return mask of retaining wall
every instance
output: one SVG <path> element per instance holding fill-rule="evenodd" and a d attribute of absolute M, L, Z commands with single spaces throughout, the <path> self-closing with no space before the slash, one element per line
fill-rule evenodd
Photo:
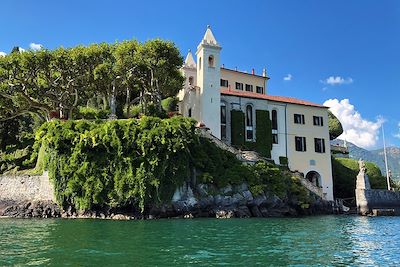
<path fill-rule="evenodd" d="M 355 191 L 356 195 L 357 207 L 359 214 L 364 215 L 368 214 L 372 214 L 372 209 L 393 209 L 400 212 L 400 192 L 396 191 L 392 191 L 379 189 L 356 189 Z"/>

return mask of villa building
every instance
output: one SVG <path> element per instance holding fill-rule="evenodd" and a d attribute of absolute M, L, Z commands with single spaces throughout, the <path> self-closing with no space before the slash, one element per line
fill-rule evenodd
<path fill-rule="evenodd" d="M 178 95 L 180 113 L 185 116 L 192 117 L 206 126 L 214 136 L 231 145 L 255 150 L 264 156 L 272 159 L 276 164 L 287 164 L 290 170 L 303 173 L 305 178 L 321 189 L 327 200 L 333 200 L 333 189 L 331 159 L 328 123 L 328 108 L 322 105 L 288 97 L 276 96 L 269 95 L 267 89 L 268 78 L 264 68 L 262 75 L 255 74 L 254 70 L 250 73 L 243 72 L 226 68 L 220 63 L 220 54 L 222 48 L 215 38 L 209 26 L 204 36 L 197 48 L 195 61 L 191 52 L 187 56 L 182 71 L 185 77 L 185 85 Z"/>

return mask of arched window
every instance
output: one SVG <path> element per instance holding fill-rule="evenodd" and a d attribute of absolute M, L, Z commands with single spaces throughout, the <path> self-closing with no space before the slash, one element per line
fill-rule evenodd
<path fill-rule="evenodd" d="M 189 85 L 193 85 L 194 80 L 193 76 L 190 76 L 188 80 L 189 84 Z"/>
<path fill-rule="evenodd" d="M 202 63 L 202 59 L 200 56 L 199 58 L 199 70 L 201 70 Z"/>
<path fill-rule="evenodd" d="M 214 59 L 213 55 L 210 55 L 208 58 L 208 66 L 210 67 L 214 67 Z"/>
<path fill-rule="evenodd" d="M 253 108 L 251 105 L 247 105 L 246 108 L 246 140 L 252 141 L 254 139 L 253 128 Z"/>
<path fill-rule="evenodd" d="M 277 110 L 272 110 L 272 129 L 274 130 L 278 130 L 278 125 L 277 114 Z"/>
<path fill-rule="evenodd" d="M 226 104 L 222 102 L 221 104 L 220 111 L 221 127 L 221 139 L 226 139 L 226 120 L 227 122 L 226 115 Z"/>

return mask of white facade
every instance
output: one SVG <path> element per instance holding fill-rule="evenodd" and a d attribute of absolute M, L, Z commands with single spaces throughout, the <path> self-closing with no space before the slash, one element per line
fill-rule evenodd
<path fill-rule="evenodd" d="M 220 66 L 220 54 L 221 48 L 208 26 L 206 33 L 197 48 L 197 65 L 190 51 L 187 56 L 182 71 L 185 77 L 185 85 L 178 95 L 180 112 L 185 116 L 191 116 L 208 127 L 213 135 L 230 144 L 232 133 L 231 110 L 241 110 L 245 115 L 245 130 L 244 134 L 246 142 L 257 142 L 256 137 L 257 130 L 256 119 L 256 110 L 268 110 L 272 121 L 272 133 L 274 142 L 271 152 L 271 159 L 279 165 L 282 157 L 288 158 L 288 166 L 291 170 L 300 172 L 316 186 L 320 187 L 328 200 L 333 200 L 332 169 L 331 165 L 327 108 L 320 105 L 292 98 L 272 96 L 267 94 L 267 79 L 265 69 L 262 75 L 256 75 L 253 70 L 250 74 L 235 70 L 231 70 Z M 247 112 L 251 113 L 252 123 L 247 124 Z M 304 123 L 297 122 L 294 116 L 299 116 L 304 119 Z M 321 125 L 315 125 L 315 120 L 321 120 Z"/>

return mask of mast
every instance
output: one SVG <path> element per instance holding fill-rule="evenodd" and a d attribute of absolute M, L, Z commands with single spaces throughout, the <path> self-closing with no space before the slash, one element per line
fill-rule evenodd
<path fill-rule="evenodd" d="M 384 128 L 382 123 L 382 133 L 383 137 L 384 153 L 385 167 L 386 171 L 387 185 L 388 190 L 392 189 L 390 187 L 390 177 L 388 169 L 387 155 L 386 150 L 386 145 L 385 141 Z"/>

